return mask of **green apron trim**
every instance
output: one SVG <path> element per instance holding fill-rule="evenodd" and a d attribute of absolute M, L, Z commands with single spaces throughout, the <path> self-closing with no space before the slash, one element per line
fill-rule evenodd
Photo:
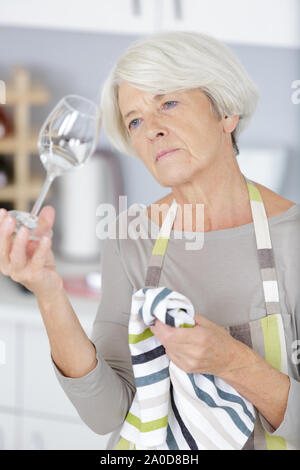
<path fill-rule="evenodd" d="M 166 251 L 169 239 L 160 237 L 156 240 L 152 253 L 154 255 L 164 255 Z"/>
<path fill-rule="evenodd" d="M 125 438 L 121 438 L 118 442 L 118 443 L 115 448 L 115 450 L 130 450 L 131 445 L 130 441 L 126 440 Z"/>
<path fill-rule="evenodd" d="M 151 332 L 150 327 L 143 332 L 144 333 L 133 335 L 135 334 L 129 334 L 129 344 L 137 344 L 137 343 L 153 336 L 155 335 Z"/>
<path fill-rule="evenodd" d="M 275 368 L 281 372 L 281 347 L 279 330 L 278 319 L 276 314 L 274 315 L 270 315 L 260 320 L 262 327 L 264 340 L 265 352 L 265 358 L 268 363 Z M 285 439 L 281 437 L 277 436 L 272 436 L 265 430 L 266 445 L 268 450 L 287 450 L 287 444 Z"/>
<path fill-rule="evenodd" d="M 270 315 L 265 317 L 260 320 L 262 327 L 264 339 L 265 353 L 265 358 L 268 363 L 281 372 L 281 353 L 280 338 L 278 328 L 277 318 L 276 314 L 274 315 Z"/>
<path fill-rule="evenodd" d="M 250 200 L 255 201 L 263 202 L 261 195 L 257 188 L 257 187 L 253 186 L 255 185 L 249 184 L 247 183 L 248 190 L 250 198 Z"/>
<path fill-rule="evenodd" d="M 126 421 L 130 424 L 134 426 L 142 432 L 147 432 L 162 428 L 167 426 L 168 422 L 168 415 L 167 415 L 162 418 L 152 421 L 141 423 L 140 419 L 135 416 L 131 413 L 129 412 L 127 416 Z"/>

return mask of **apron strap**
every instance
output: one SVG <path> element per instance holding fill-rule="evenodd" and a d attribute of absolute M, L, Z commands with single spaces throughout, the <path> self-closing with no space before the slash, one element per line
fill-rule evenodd
<path fill-rule="evenodd" d="M 157 238 L 155 242 L 149 262 L 147 270 L 145 285 L 147 287 L 158 287 L 165 254 L 167 250 L 168 243 L 170 236 L 172 227 L 174 222 L 178 207 L 178 204 L 174 198 L 170 207 L 161 227 Z"/>
<path fill-rule="evenodd" d="M 248 189 L 254 227 L 256 240 L 259 266 L 262 280 L 264 297 L 266 306 L 267 315 L 276 314 L 281 314 L 279 298 L 279 291 L 273 250 L 270 235 L 268 220 L 261 194 L 254 182 L 243 175 Z M 153 248 L 150 258 L 147 270 L 145 284 L 146 287 L 158 287 L 165 255 L 170 237 L 171 231 L 177 211 L 178 205 L 175 199 L 173 201 L 163 222 Z"/>
<path fill-rule="evenodd" d="M 270 235 L 269 224 L 261 194 L 254 182 L 244 176 L 247 186 L 249 194 L 256 239 L 258 258 L 259 266 L 263 285 L 263 289 L 266 307 L 267 315 L 276 314 L 281 314 L 278 283 L 273 250 Z"/>

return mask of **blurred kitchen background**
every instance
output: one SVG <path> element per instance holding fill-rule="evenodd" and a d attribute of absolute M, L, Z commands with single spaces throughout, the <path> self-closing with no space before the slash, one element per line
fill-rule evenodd
<path fill-rule="evenodd" d="M 0 105 L 0 208 L 30 210 L 39 193 L 46 174 L 37 154 L 37 133 L 44 120 L 60 98 L 68 94 L 78 94 L 99 102 L 101 86 L 116 60 L 132 41 L 150 33 L 162 30 L 192 30 L 211 34 L 225 42 L 238 57 L 260 90 L 260 99 L 257 110 L 249 127 L 241 134 L 239 163 L 243 173 L 296 203 L 300 203 L 300 31 L 299 0 L 135 0 L 0 0 L 0 79 L 6 82 L 6 105 Z M 103 449 L 109 436 L 99 436 L 85 426 L 57 383 L 50 361 L 48 341 L 34 296 L 21 286 L 0 274 L 0 449 Z M 150 204 L 170 191 L 160 187 L 138 159 L 115 152 L 102 129 L 96 152 L 87 164 L 76 172 L 59 177 L 54 181 L 44 205 L 51 204 L 56 210 L 53 244 L 58 270 L 62 275 L 74 309 L 86 331 L 90 332 L 101 294 L 101 241 L 96 236 L 96 208 L 106 201 L 115 205 L 118 214 L 118 195 L 126 195 L 128 208 L 133 203 Z"/>

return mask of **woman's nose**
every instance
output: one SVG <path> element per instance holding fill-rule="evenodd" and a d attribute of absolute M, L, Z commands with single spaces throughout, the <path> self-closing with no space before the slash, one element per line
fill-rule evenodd
<path fill-rule="evenodd" d="M 167 129 L 162 125 L 160 123 L 158 119 L 152 119 L 148 121 L 146 125 L 146 137 L 150 140 L 152 141 L 159 137 L 161 137 L 167 135 Z"/>

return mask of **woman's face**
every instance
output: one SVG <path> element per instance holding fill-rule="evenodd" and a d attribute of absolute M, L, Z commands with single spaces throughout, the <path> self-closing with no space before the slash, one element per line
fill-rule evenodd
<path fill-rule="evenodd" d="M 156 95 L 135 88 L 123 81 L 119 88 L 119 105 L 125 126 L 129 134 L 132 146 L 139 157 L 160 184 L 168 187 L 190 181 L 203 169 L 214 162 L 230 149 L 231 139 L 230 133 L 237 124 L 238 116 L 234 118 L 223 118 L 219 120 L 213 112 L 210 100 L 200 89 L 195 89 L 163 95 Z M 157 158 L 158 153 L 171 150 L 169 154 L 161 158 Z"/>

